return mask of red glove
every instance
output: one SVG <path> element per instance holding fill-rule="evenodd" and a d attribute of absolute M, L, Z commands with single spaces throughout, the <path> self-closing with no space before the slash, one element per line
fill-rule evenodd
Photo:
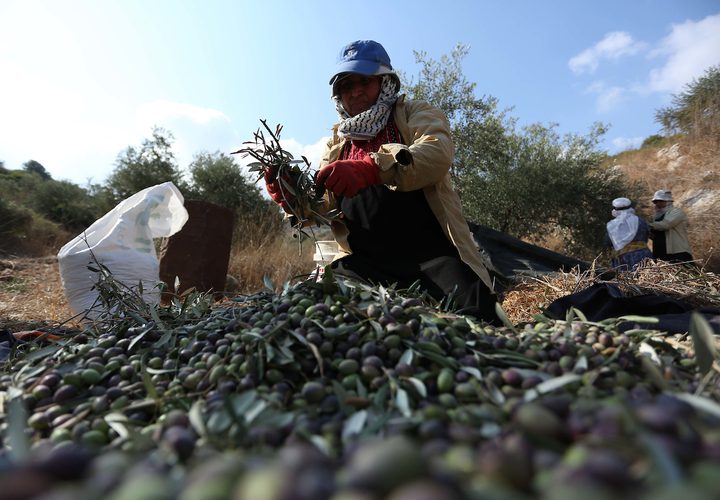
<path fill-rule="evenodd" d="M 292 202 L 294 198 L 287 188 L 280 186 L 280 181 L 277 176 L 277 172 L 273 170 L 265 170 L 264 177 L 266 184 L 266 189 L 271 199 L 285 211 L 289 213 L 291 212 L 288 202 Z"/>
<path fill-rule="evenodd" d="M 333 162 L 319 170 L 316 180 L 316 185 L 324 185 L 337 196 L 351 197 L 361 190 L 371 185 L 377 184 L 381 183 L 379 168 L 372 159 L 367 155 L 361 160 L 338 160 Z"/>

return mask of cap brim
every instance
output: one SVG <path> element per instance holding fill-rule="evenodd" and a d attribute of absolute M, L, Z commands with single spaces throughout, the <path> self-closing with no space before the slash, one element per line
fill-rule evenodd
<path fill-rule="evenodd" d="M 367 76 L 375 75 L 381 65 L 380 63 L 369 61 L 362 61 L 359 60 L 355 61 L 348 61 L 337 66 L 335 75 L 330 79 L 329 84 L 331 85 L 337 80 L 339 76 L 345 73 L 350 73 L 361 74 Z"/>
<path fill-rule="evenodd" d="M 381 63 L 378 63 L 366 61 L 351 61 L 342 64 L 337 67 L 338 71 L 330 80 L 328 84 L 332 85 L 338 81 L 343 75 L 356 74 L 361 74 L 365 76 L 376 76 L 388 74 L 395 74 L 395 71 L 390 67 Z"/>

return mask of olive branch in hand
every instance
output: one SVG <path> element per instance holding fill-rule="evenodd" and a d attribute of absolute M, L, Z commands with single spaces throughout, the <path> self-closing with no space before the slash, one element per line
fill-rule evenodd
<path fill-rule="evenodd" d="M 244 142 L 245 147 L 231 153 L 240 155 L 244 158 L 249 156 L 257 160 L 248 164 L 250 171 L 259 173 L 257 181 L 265 177 L 271 182 L 277 180 L 282 198 L 287 204 L 291 212 L 291 225 L 298 230 L 303 227 L 308 220 L 304 215 L 309 210 L 316 222 L 328 224 L 340 214 L 339 210 L 332 210 L 323 214 L 317 212 L 324 204 L 323 197 L 325 190 L 324 186 L 316 186 L 314 181 L 315 173 L 310 167 L 310 163 L 304 155 L 301 160 L 295 159 L 292 154 L 282 148 L 280 144 L 280 134 L 282 130 L 282 125 L 278 124 L 274 131 L 268 126 L 266 120 L 261 119 L 262 128 L 255 132 L 252 140 Z"/>

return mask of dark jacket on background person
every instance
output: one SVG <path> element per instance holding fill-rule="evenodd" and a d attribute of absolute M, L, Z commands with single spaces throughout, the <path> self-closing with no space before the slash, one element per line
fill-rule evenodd
<path fill-rule="evenodd" d="M 612 250 L 611 264 L 613 268 L 623 270 L 635 270 L 642 261 L 653 257 L 648 245 L 650 227 L 643 219 L 638 219 L 638 228 L 635 235 L 632 240 L 619 250 Z M 613 246 L 610 238 L 606 232 L 605 246 L 612 248 Z"/>

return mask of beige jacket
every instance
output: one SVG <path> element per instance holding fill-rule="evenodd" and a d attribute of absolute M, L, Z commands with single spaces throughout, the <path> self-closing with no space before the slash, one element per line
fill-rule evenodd
<path fill-rule="evenodd" d="M 669 255 L 683 252 L 692 253 L 690 247 L 687 231 L 688 222 L 686 214 L 679 208 L 673 206 L 669 208 L 664 217 L 663 220 L 649 223 L 650 227 L 655 230 L 662 231 L 665 233 L 666 243 L 666 251 Z"/>
<path fill-rule="evenodd" d="M 488 267 L 472 236 L 462 212 L 460 199 L 452 187 L 449 171 L 454 157 L 454 148 L 448 120 L 442 111 L 423 101 L 405 100 L 402 95 L 396 103 L 394 111 L 395 122 L 403 138 L 408 144 L 386 144 L 370 155 L 379 167 L 382 182 L 391 189 L 410 191 L 422 189 L 430 207 L 446 235 L 458 250 L 461 260 L 469 265 L 488 287 L 492 291 L 493 285 L 488 271 Z M 347 141 L 337 135 L 338 123 L 333 128 L 333 135 L 329 142 L 320 162 L 320 168 L 338 159 Z M 343 254 L 352 253 L 347 241 L 348 231 L 342 222 L 334 221 L 332 225 L 333 234 Z M 412 162 L 408 165 L 401 165 L 396 159 L 397 153 L 405 148 L 412 154 Z M 326 197 L 327 209 L 334 208 L 336 202 L 330 192 Z"/>

